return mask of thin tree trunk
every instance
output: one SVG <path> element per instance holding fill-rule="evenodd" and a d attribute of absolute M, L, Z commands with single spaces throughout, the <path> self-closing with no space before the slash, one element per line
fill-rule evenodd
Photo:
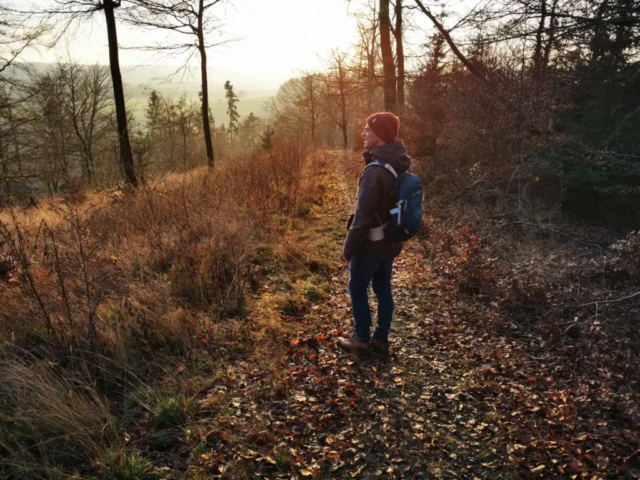
<path fill-rule="evenodd" d="M 2 169 L 3 177 L 5 185 L 5 190 L 4 194 L 7 196 L 11 195 L 11 186 L 9 178 L 9 173 L 8 168 L 7 161 L 4 155 L 4 150 L 2 141 L 2 137 L 0 135 L 0 164 L 2 165 Z M 4 205 L 3 204 L 3 196 L 0 190 L 0 206 Z"/>
<path fill-rule="evenodd" d="M 379 17 L 377 22 L 375 21 L 377 12 L 376 9 L 376 4 L 374 1 L 373 6 L 373 14 L 371 44 L 370 54 L 368 51 L 368 67 L 370 86 L 368 94 L 368 103 L 369 111 L 371 111 L 375 94 L 377 88 L 376 69 L 377 42 L 378 30 Z"/>
<path fill-rule="evenodd" d="M 315 77 L 308 77 L 309 85 L 310 102 L 311 124 L 311 129 L 312 141 L 315 146 L 316 134 L 316 117 L 315 94 Z"/>
<path fill-rule="evenodd" d="M 20 198 L 24 199 L 25 182 L 23 176 L 22 158 L 18 136 L 16 131 L 16 127 L 13 116 L 13 110 L 11 105 L 9 105 L 7 110 L 12 133 L 14 149 L 14 153 L 17 163 L 18 171 L 18 175 L 20 178 L 20 182 L 19 186 L 20 192 Z"/>
<path fill-rule="evenodd" d="M 555 40 L 555 16 L 558 0 L 553 0 L 553 2 L 549 18 L 549 22 L 548 37 L 546 44 L 544 48 L 543 63 L 543 68 L 547 68 L 549 64 L 550 54 L 553 44 Z"/>
<path fill-rule="evenodd" d="M 123 170 L 127 184 L 133 188 L 137 188 L 137 177 L 136 177 L 130 140 L 128 132 L 126 108 L 123 90 L 123 84 L 120 70 L 119 61 L 118 45 L 116 24 L 114 10 L 119 4 L 114 4 L 114 0 L 104 0 L 104 8 L 107 26 L 111 75 L 114 93 L 118 131 L 119 135 L 120 155 Z"/>
<path fill-rule="evenodd" d="M 341 59 L 339 59 L 339 65 L 338 63 L 339 71 L 340 92 L 341 100 L 341 115 L 342 121 L 341 125 L 343 136 L 343 149 L 346 151 L 348 148 L 348 132 L 347 109 L 346 102 L 345 81 L 346 81 Z"/>
<path fill-rule="evenodd" d="M 83 154 L 85 166 L 85 172 L 87 179 L 87 183 L 91 184 L 93 180 L 93 157 L 90 146 L 83 145 Z"/>
<path fill-rule="evenodd" d="M 594 29 L 593 36 L 591 40 L 591 62 L 593 63 L 600 58 L 604 50 L 603 44 L 606 43 L 606 28 L 602 20 L 607 9 L 609 0 L 603 0 L 598 9 L 596 17 L 592 22 Z"/>
<path fill-rule="evenodd" d="M 391 44 L 391 22 L 389 12 L 390 0 L 380 0 L 379 18 L 380 22 L 380 39 L 383 61 L 384 87 L 384 102 L 386 111 L 394 111 L 397 102 L 396 97 L 396 87 L 395 68 Z"/>
<path fill-rule="evenodd" d="M 67 182 L 69 175 L 69 169 L 67 153 L 64 130 L 62 122 L 59 123 L 60 145 L 60 151 L 62 166 L 64 174 L 64 181 Z"/>
<path fill-rule="evenodd" d="M 395 34 L 397 67 L 397 102 L 400 107 L 404 107 L 405 103 L 405 62 L 403 44 L 403 28 L 402 5 L 402 0 L 396 0 L 396 8 L 395 12 L 396 18 Z"/>
<path fill-rule="evenodd" d="M 540 0 L 540 19 L 538 28 L 536 32 L 536 40 L 534 57 L 533 80 L 534 78 L 533 93 L 532 111 L 531 120 L 535 123 L 537 120 L 543 93 L 542 89 L 543 81 L 543 36 L 546 24 L 547 10 L 546 0 Z"/>
<path fill-rule="evenodd" d="M 186 126 L 184 124 L 184 118 L 183 120 L 183 124 L 181 127 L 181 132 L 183 139 L 183 171 L 187 171 L 188 156 L 187 155 L 187 141 L 188 135 Z"/>
<path fill-rule="evenodd" d="M 205 47 L 203 33 L 203 26 L 204 0 L 200 0 L 198 14 L 198 47 L 201 59 L 202 105 L 202 112 L 204 136 L 205 140 L 208 164 L 209 168 L 214 168 L 214 152 L 213 148 L 208 114 L 209 110 L 208 85 L 206 48 Z"/>
<path fill-rule="evenodd" d="M 540 0 L 540 7 L 541 9 L 539 26 L 536 32 L 536 41 L 534 59 L 534 74 L 537 79 L 541 72 L 542 67 L 543 53 L 543 34 L 544 32 L 547 14 L 546 1 L 548 0 Z"/>
<path fill-rule="evenodd" d="M 93 158 L 90 144 L 92 139 L 90 137 L 88 143 L 87 142 L 84 135 L 80 131 L 80 127 L 78 123 L 78 115 L 74 108 L 72 116 L 72 124 L 78 140 L 81 146 L 83 165 L 83 175 L 87 183 L 91 184 L 93 180 Z M 61 126 L 60 133 L 63 144 L 63 152 L 65 151 L 64 146 L 64 133 Z M 65 180 L 68 175 L 66 161 L 65 162 Z"/>

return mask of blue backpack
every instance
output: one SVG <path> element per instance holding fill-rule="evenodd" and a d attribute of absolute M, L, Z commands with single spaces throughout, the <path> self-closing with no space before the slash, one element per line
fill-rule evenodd
<path fill-rule="evenodd" d="M 384 168 L 394 175 L 395 179 L 394 193 L 395 201 L 395 207 L 390 210 L 391 216 L 388 223 L 384 229 L 386 237 L 393 242 L 401 242 L 409 239 L 416 235 L 420 229 L 422 221 L 422 210 L 423 190 L 420 178 L 416 175 L 408 171 L 398 175 L 394 168 L 389 164 L 380 160 L 374 160 L 368 165 L 378 165 Z"/>

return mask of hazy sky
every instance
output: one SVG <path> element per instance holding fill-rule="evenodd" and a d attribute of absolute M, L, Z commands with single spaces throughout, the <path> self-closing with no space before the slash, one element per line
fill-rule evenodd
<path fill-rule="evenodd" d="M 354 40 L 356 20 L 349 14 L 349 2 L 345 0 L 236 0 L 215 7 L 224 24 L 221 38 L 212 37 L 209 41 L 217 41 L 223 38 L 236 40 L 224 46 L 213 48 L 208 51 L 209 65 L 213 70 L 219 69 L 229 72 L 237 72 L 239 83 L 263 83 L 270 86 L 279 84 L 300 70 L 321 68 L 321 61 L 317 55 L 326 56 L 333 47 L 348 47 Z M 103 15 L 97 14 L 91 22 L 86 22 L 53 51 L 31 52 L 24 60 L 54 62 L 59 58 L 66 58 L 68 50 L 73 60 L 79 63 L 99 63 L 108 64 L 107 40 Z M 153 53 L 121 49 L 120 55 L 122 66 L 158 64 L 171 65 L 182 63 L 179 58 L 165 58 Z M 153 34 L 119 24 L 119 42 L 122 47 L 133 47 L 148 44 L 161 39 L 165 32 Z"/>

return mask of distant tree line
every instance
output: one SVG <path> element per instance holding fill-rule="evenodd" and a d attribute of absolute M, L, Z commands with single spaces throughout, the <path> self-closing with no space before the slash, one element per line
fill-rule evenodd
<path fill-rule="evenodd" d="M 188 169 L 202 164 L 204 157 L 210 169 L 214 167 L 214 142 L 222 155 L 246 148 L 252 150 L 262 145 L 262 135 L 271 135 L 263 121 L 252 113 L 242 120 L 237 110 L 238 99 L 229 80 L 225 85 L 229 121 L 216 126 L 209 106 L 206 49 L 216 45 L 207 38 L 215 34 L 219 24 L 211 9 L 222 0 L 133 0 L 123 3 L 117 0 L 61 0 L 52 6 L 12 8 L 8 2 L 0 0 L 0 164 L 0 197 L 13 196 L 23 200 L 43 192 L 55 194 L 70 183 L 80 183 L 94 187 L 112 186 L 121 182 L 134 188 L 151 174 Z M 135 120 L 127 106 L 118 59 L 117 23 L 124 23 L 143 29 L 167 30 L 166 44 L 140 47 L 165 50 L 188 59 L 194 54 L 199 55 L 202 76 L 198 103 L 183 97 L 178 99 L 164 98 L 156 90 L 150 93 L 144 121 Z M 50 44 L 63 33 L 98 13 L 105 13 L 110 55 L 109 67 L 77 65 L 71 60 L 44 73 L 35 73 L 18 60 L 24 50 L 38 44 Z"/>
<path fill-rule="evenodd" d="M 6 81 L 0 92 L 0 164 L 3 194 L 25 200 L 45 192 L 51 194 L 60 193 L 69 183 L 101 188 L 117 185 L 124 178 L 119 157 L 119 138 L 109 68 L 97 65 L 83 66 L 68 61 L 41 73 L 23 72 L 27 76 L 14 86 Z M 129 118 L 130 140 L 135 170 L 140 180 L 169 172 L 183 171 L 207 164 L 206 149 L 200 109 L 201 102 L 187 99 L 186 94 L 179 98 L 165 98 L 157 91 L 151 90 L 142 119 Z M 223 122 L 216 128 L 213 117 L 209 114 L 212 137 L 223 156 L 234 151 L 252 151 L 260 148 L 266 126 L 263 120 L 251 113 L 242 120 L 235 107 L 238 101 L 231 84 L 226 82 L 231 96 L 232 114 L 227 128 Z"/>
<path fill-rule="evenodd" d="M 118 144 L 117 154 L 125 183 L 134 189 L 138 184 L 138 175 L 134 163 L 132 141 L 119 62 L 119 49 L 116 25 L 123 22 L 141 28 L 166 30 L 168 44 L 154 47 L 177 53 L 188 53 L 187 59 L 191 58 L 193 48 L 200 57 L 201 75 L 200 117 L 203 142 L 205 146 L 207 162 L 211 169 L 214 165 L 214 153 L 211 135 L 208 89 L 206 48 L 215 45 L 207 39 L 218 28 L 211 9 L 222 0 L 129 0 L 125 6 L 121 0 L 59 0 L 52 5 L 36 4 L 32 7 L 22 5 L 18 8 L 4 0 L 0 2 L 0 28 L 0 73 L 5 73 L 23 51 L 49 33 L 48 41 L 59 39 L 64 32 L 97 14 L 103 13 L 106 22 L 109 51 L 109 66 Z M 88 180 L 92 176 L 89 150 L 85 144 L 85 174 Z M 9 92 L 4 92 L 4 96 L 10 104 L 18 102 L 16 88 Z M 0 79 L 3 86 L 7 85 L 18 86 L 4 74 Z M 6 166 L 5 181 L 11 177 Z M 183 41 L 184 34 L 190 36 L 191 40 Z M 2 165 L 9 164 L 3 160 Z"/>
<path fill-rule="evenodd" d="M 382 85 L 375 81 L 375 77 L 367 75 L 369 67 L 364 50 L 354 54 L 335 49 L 326 61 L 326 69 L 321 72 L 303 72 L 298 76 L 289 80 L 283 84 L 269 106 L 273 124 L 281 134 L 292 136 L 304 135 L 315 145 L 346 149 L 354 145 L 359 145 L 361 131 L 368 113 L 383 109 Z"/>
<path fill-rule="evenodd" d="M 464 11 L 452 11 L 418 0 L 358 0 L 356 45 L 330 53 L 322 70 L 303 72 L 283 84 L 270 105 L 269 123 L 252 115 L 240 119 L 236 105 L 238 99 L 230 82 L 225 85 L 228 118 L 214 123 L 208 103 L 206 51 L 216 34 L 215 0 L 132 0 L 124 6 L 114 0 L 61 0 L 52 11 L 34 12 L 35 18 L 80 21 L 97 12 L 105 13 L 110 33 L 116 26 L 111 18 L 142 28 L 172 31 L 162 49 L 200 57 L 203 84 L 199 102 L 150 96 L 147 122 L 130 128 L 122 87 L 118 87 L 117 44 L 110 41 L 110 77 L 100 68 L 67 65 L 23 85 L 7 77 L 21 51 L 47 36 L 49 22 L 34 23 L 27 30 L 25 18 L 5 9 L 0 37 L 0 79 L 3 88 L 0 109 L 1 172 L 5 191 L 15 192 L 15 185 L 35 176 L 52 192 L 68 172 L 89 185 L 122 177 L 131 186 L 146 172 L 190 168 L 204 158 L 211 168 L 214 164 L 214 144 L 218 156 L 248 145 L 253 149 L 272 146 L 274 134 L 307 138 L 312 144 L 346 149 L 357 144 L 366 115 L 384 109 L 399 113 L 403 122 L 402 133 L 418 160 L 423 158 L 425 180 L 440 188 L 492 186 L 494 197 L 517 198 L 519 207 L 527 194 L 535 192 L 566 205 L 586 195 L 637 195 L 640 187 L 640 6 L 636 0 L 483 0 Z M 45 151 L 53 160 L 44 168 L 30 169 Z M 41 136 L 31 142 L 36 129 Z"/>

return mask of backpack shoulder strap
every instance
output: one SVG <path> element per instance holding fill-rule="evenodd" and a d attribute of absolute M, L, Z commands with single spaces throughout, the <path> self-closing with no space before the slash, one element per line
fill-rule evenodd
<path fill-rule="evenodd" d="M 397 179 L 398 175 L 394 168 L 389 164 L 380 160 L 376 159 L 368 164 L 363 171 L 367 169 L 369 167 L 373 165 L 381 166 L 387 170 Z"/>

